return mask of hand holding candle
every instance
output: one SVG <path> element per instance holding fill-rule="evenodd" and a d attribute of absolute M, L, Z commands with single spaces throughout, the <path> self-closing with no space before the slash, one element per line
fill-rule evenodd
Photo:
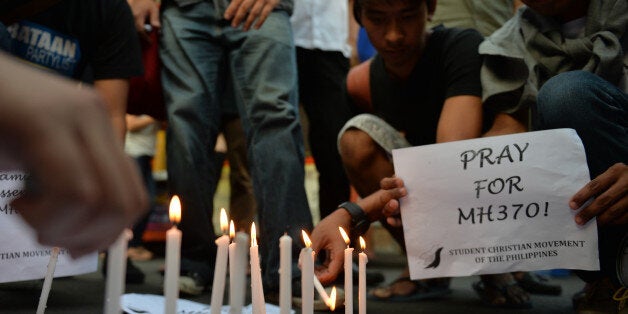
<path fill-rule="evenodd" d="M 211 308 L 211 314 L 220 314 L 223 302 L 226 273 L 228 253 L 228 248 L 230 239 L 228 233 L 228 220 L 225 209 L 223 207 L 220 213 L 220 222 L 221 230 L 223 235 L 216 240 L 215 242 L 217 246 L 217 253 L 213 285 L 212 285 Z"/>
<path fill-rule="evenodd" d="M 172 197 L 170 204 L 169 211 L 170 220 L 173 224 L 172 228 L 167 231 L 166 236 L 166 254 L 165 277 L 164 285 L 165 303 L 165 314 L 171 314 L 176 313 L 176 307 L 179 294 L 179 289 L 178 285 L 180 268 L 180 252 L 182 235 L 181 231 L 177 229 L 177 225 L 180 221 L 181 217 L 181 204 L 179 199 L 176 195 Z"/>
<path fill-rule="evenodd" d="M 353 290 L 352 269 L 352 256 L 353 248 L 350 247 L 350 239 L 345 231 L 342 227 L 339 227 L 339 230 L 346 244 L 346 248 L 344 251 L 344 274 L 345 278 L 344 282 L 345 298 L 345 314 L 353 314 L 353 295 L 352 288 Z"/>

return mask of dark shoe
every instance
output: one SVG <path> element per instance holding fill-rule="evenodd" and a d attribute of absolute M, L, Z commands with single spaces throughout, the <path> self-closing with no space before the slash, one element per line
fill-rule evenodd
<path fill-rule="evenodd" d="M 562 292 L 562 288 L 560 285 L 556 285 L 548 283 L 548 279 L 546 277 L 533 273 L 527 272 L 523 272 L 523 275 L 515 274 L 513 276 L 521 288 L 522 288 L 530 294 L 547 295 L 559 296 Z"/>
<path fill-rule="evenodd" d="M 576 294 L 572 300 L 574 304 L 575 309 L 578 314 L 591 314 L 614 313 L 618 313 L 623 314 L 628 313 L 628 290 L 624 287 L 616 287 L 607 277 L 594 282 L 587 283 L 583 291 Z"/>
<path fill-rule="evenodd" d="M 145 279 L 145 274 L 138 268 L 133 264 L 131 260 L 127 258 L 126 265 L 125 284 L 143 284 Z M 104 255 L 103 264 L 101 270 L 104 277 L 106 278 L 107 274 L 108 253 Z"/>
<path fill-rule="evenodd" d="M 183 294 L 191 295 L 196 296 L 201 295 L 209 286 L 209 279 L 199 273 L 195 272 L 188 271 L 180 275 L 179 282 L 179 291 Z"/>
<path fill-rule="evenodd" d="M 210 285 L 213 277 L 213 267 L 207 263 L 192 260 L 184 258 L 181 258 L 181 268 L 179 280 L 179 289 L 181 293 L 196 296 L 200 295 L 205 291 L 209 290 Z"/>
<path fill-rule="evenodd" d="M 522 289 L 512 277 L 505 279 L 494 277 L 491 276 L 510 276 L 510 273 L 504 274 L 488 275 L 480 281 L 474 283 L 473 288 L 480 297 L 483 303 L 488 306 L 493 307 L 513 309 L 529 309 L 533 307 L 529 296 L 526 291 Z"/>

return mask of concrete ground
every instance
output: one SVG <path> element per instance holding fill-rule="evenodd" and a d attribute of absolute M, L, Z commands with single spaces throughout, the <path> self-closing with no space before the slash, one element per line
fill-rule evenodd
<path fill-rule="evenodd" d="M 453 293 L 445 298 L 409 303 L 396 303 L 368 301 L 368 313 L 502 313 L 508 312 L 515 313 L 573 313 L 570 297 L 582 287 L 581 281 L 574 276 L 552 278 L 553 282 L 561 284 L 563 288 L 563 295 L 556 297 L 532 296 L 534 307 L 530 310 L 509 310 L 489 308 L 483 305 L 470 286 L 478 277 L 455 278 L 452 282 Z M 46 313 L 55 314 L 79 314 L 102 313 L 105 282 L 100 272 L 62 279 L 54 279 Z M 35 312 L 43 280 L 0 284 L 0 313 L 29 314 Z M 146 262 L 135 263 L 146 275 L 146 283 L 139 285 L 126 285 L 126 293 L 154 294 L 161 295 L 163 278 L 158 269 L 163 265 L 163 257 Z M 393 281 L 402 269 L 398 266 L 391 267 L 373 266 L 368 270 L 383 271 L 387 282 Z M 200 296 L 183 298 L 202 303 L 209 303 L 211 293 L 207 292 Z M 357 298 L 355 307 L 357 314 Z M 335 311 L 341 313 L 345 310 Z M 295 309 L 298 314 L 299 309 Z"/>

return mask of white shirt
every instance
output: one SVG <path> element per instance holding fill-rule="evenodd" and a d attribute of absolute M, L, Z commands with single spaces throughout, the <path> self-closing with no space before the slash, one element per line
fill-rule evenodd
<path fill-rule="evenodd" d="M 344 0 L 294 0 L 294 10 L 290 20 L 292 24 L 294 34 L 295 46 L 307 49 L 318 49 L 328 51 L 341 51 L 345 57 L 349 58 L 351 54 L 351 48 L 348 43 L 349 29 L 348 1 Z"/>

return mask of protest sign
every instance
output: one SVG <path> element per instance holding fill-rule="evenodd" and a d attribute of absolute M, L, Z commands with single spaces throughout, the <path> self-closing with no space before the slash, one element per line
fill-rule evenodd
<path fill-rule="evenodd" d="M 408 195 L 400 200 L 402 220 L 411 278 L 415 279 L 524 271 L 559 268 L 594 270 L 599 269 L 597 246 L 597 227 L 594 219 L 584 226 L 577 226 L 574 221 L 575 212 L 568 207 L 568 200 L 590 180 L 583 145 L 573 129 L 559 129 L 485 138 L 399 149 L 392 151 L 396 175 L 404 180 Z"/>
<path fill-rule="evenodd" d="M 35 232 L 19 217 L 17 210 L 11 207 L 10 202 L 24 193 L 23 189 L 24 183 L 28 175 L 18 171 L 0 171 L 0 283 L 44 278 L 52 249 L 37 244 Z M 75 260 L 70 257 L 69 252 L 65 249 L 61 248 L 58 258 L 54 276 L 58 277 L 76 275 L 96 271 L 98 262 L 97 252 Z"/>

